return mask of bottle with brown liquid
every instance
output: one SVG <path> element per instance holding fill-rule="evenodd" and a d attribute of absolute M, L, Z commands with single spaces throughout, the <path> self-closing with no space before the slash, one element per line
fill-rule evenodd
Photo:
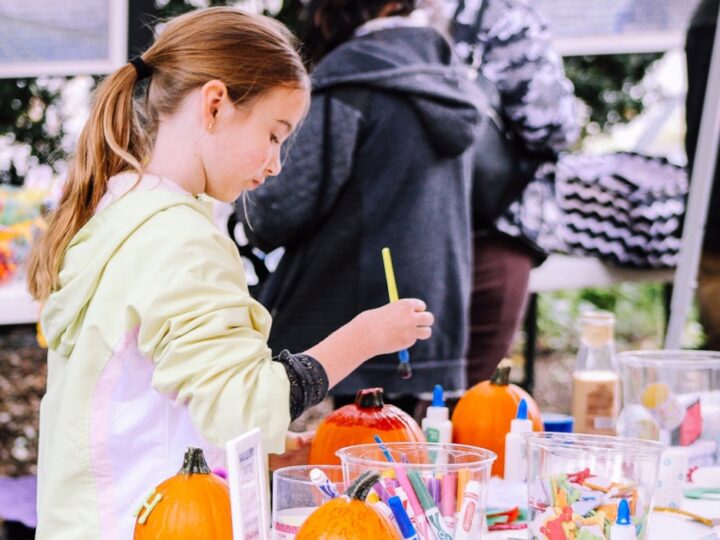
<path fill-rule="evenodd" d="M 602 435 L 615 435 L 619 408 L 619 397 L 620 388 L 616 362 L 614 335 L 615 318 L 613 314 L 605 311 L 585 312 L 581 320 L 581 342 L 573 374 L 572 399 L 572 414 L 574 418 L 575 432 L 580 433 Z"/>

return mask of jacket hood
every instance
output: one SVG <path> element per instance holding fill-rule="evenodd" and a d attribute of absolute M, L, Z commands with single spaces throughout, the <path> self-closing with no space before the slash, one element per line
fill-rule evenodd
<path fill-rule="evenodd" d="M 88 304 L 95 294 L 106 266 L 129 236 L 156 214 L 171 207 L 185 205 L 199 209 L 212 220 L 211 206 L 190 196 L 157 190 L 145 192 L 129 193 L 92 218 L 73 238 L 66 251 L 60 274 L 60 288 L 51 294 L 42 310 L 42 328 L 50 348 L 68 357 L 72 352 L 83 324 Z"/>
<path fill-rule="evenodd" d="M 401 27 L 381 30 L 350 40 L 332 51 L 318 64 L 312 75 L 314 91 L 319 92 L 346 85 L 402 94 L 406 95 L 439 154 L 452 157 L 465 151 L 474 142 L 476 127 L 479 121 L 478 104 L 485 99 L 475 82 L 470 79 L 468 69 L 453 54 L 450 44 L 434 29 L 422 27 Z"/>

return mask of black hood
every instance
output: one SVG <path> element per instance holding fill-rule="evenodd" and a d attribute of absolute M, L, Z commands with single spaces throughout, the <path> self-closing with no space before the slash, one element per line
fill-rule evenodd
<path fill-rule="evenodd" d="M 445 156 L 455 156 L 465 151 L 475 140 L 475 129 L 479 121 L 477 105 L 485 99 L 478 87 L 468 76 L 468 68 L 455 58 L 450 45 L 441 35 L 431 28 L 402 27 L 377 31 L 351 40 L 332 51 L 318 64 L 312 75 L 314 91 L 319 92 L 341 86 L 362 87 L 405 95 L 412 105 L 438 153 Z"/>

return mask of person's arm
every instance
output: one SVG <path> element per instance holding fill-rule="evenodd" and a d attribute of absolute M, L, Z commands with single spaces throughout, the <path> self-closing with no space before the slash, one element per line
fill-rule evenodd
<path fill-rule="evenodd" d="M 242 264 L 235 246 L 214 227 L 209 218 L 188 207 L 175 207 L 154 216 L 126 241 L 120 252 L 126 261 L 129 284 L 126 291 L 139 318 L 138 343 L 140 351 L 155 363 L 151 383 L 154 389 L 187 408 L 194 427 L 205 439 L 218 446 L 254 427 L 262 429 L 265 449 L 270 453 L 283 451 L 287 428 L 291 421 L 290 404 L 290 384 L 284 363 L 273 360 L 267 341 L 271 321 L 269 313 L 250 296 L 246 288 Z"/>
<path fill-rule="evenodd" d="M 153 361 L 155 366 L 151 384 L 156 390 L 188 408 L 194 426 L 209 442 L 220 445 L 256 426 L 262 429 L 266 450 L 271 453 L 283 452 L 288 423 L 302 412 L 326 397 L 328 389 L 369 358 L 411 346 L 416 340 L 430 338 L 433 318 L 420 300 L 404 299 L 361 314 L 317 345 L 301 354 L 282 351 L 273 359 L 267 341 L 271 321 L 269 313 L 248 294 L 241 261 L 234 245 L 212 225 L 209 218 L 183 206 L 157 214 L 125 242 L 119 255 L 126 262 L 129 284 L 125 289 L 139 318 L 138 343 L 140 351 Z M 175 236 L 170 242 L 167 237 L 169 230 Z"/>
<path fill-rule="evenodd" d="M 331 98 L 328 105 L 326 94 L 313 95 L 308 116 L 295 135 L 285 143 L 282 172 L 276 177 L 267 179 L 266 183 L 248 194 L 245 201 L 241 199 L 235 205 L 236 216 L 243 226 L 250 243 L 266 252 L 291 244 L 296 240 L 312 233 L 314 227 L 330 209 L 342 187 L 350 177 L 361 117 L 357 110 L 337 99 Z M 327 114 L 331 119 L 329 125 L 324 124 Z"/>
<path fill-rule="evenodd" d="M 546 23 L 530 4 L 514 0 L 486 0 L 488 4 L 477 39 L 482 52 L 480 69 L 484 75 L 496 85 L 502 97 L 503 109 L 510 128 L 524 141 L 528 149 L 541 153 L 557 154 L 575 142 L 579 132 L 573 85 L 565 76 L 562 59 L 553 47 Z"/>
<path fill-rule="evenodd" d="M 425 340 L 431 338 L 431 327 L 434 321 L 432 314 L 426 310 L 425 302 L 417 299 L 400 299 L 399 301 L 371 310 L 364 311 L 318 344 L 307 350 L 306 354 L 316 358 L 326 371 L 331 388 L 338 383 L 368 359 L 378 355 L 392 353 L 410 347 L 418 340 Z"/>

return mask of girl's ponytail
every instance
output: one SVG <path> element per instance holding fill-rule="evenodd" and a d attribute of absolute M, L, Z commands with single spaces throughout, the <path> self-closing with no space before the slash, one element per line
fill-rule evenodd
<path fill-rule="evenodd" d="M 59 206 L 49 217 L 47 233 L 34 246 L 29 258 L 28 285 L 32 296 L 42 302 L 60 286 L 59 273 L 68 244 L 93 215 L 107 188 L 108 178 L 132 168 L 142 174 L 142 165 L 151 154 L 151 138 L 162 118 L 171 116 L 189 93 L 211 80 L 220 80 L 226 84 L 229 96 L 237 106 L 244 105 L 278 87 L 309 89 L 310 83 L 292 36 L 281 24 L 267 17 L 252 15 L 230 7 L 215 7 L 190 12 L 171 20 L 140 60 L 134 60 L 107 77 L 97 90 L 90 117 L 81 134 Z M 142 105 L 134 103 L 135 84 L 151 72 L 149 91 Z M 144 115 L 142 124 L 137 111 Z"/>
<path fill-rule="evenodd" d="M 138 72 L 132 64 L 127 64 L 106 78 L 97 89 L 90 116 L 80 135 L 75 153 L 58 207 L 49 215 L 47 230 L 33 247 L 28 259 L 28 288 L 33 297 L 42 303 L 59 285 L 59 271 L 65 251 L 71 240 L 92 216 L 107 187 L 107 180 L 114 175 L 131 167 L 141 173 L 141 164 L 150 148 L 148 137 L 141 125 L 133 103 L 135 84 L 138 78 Z"/>

